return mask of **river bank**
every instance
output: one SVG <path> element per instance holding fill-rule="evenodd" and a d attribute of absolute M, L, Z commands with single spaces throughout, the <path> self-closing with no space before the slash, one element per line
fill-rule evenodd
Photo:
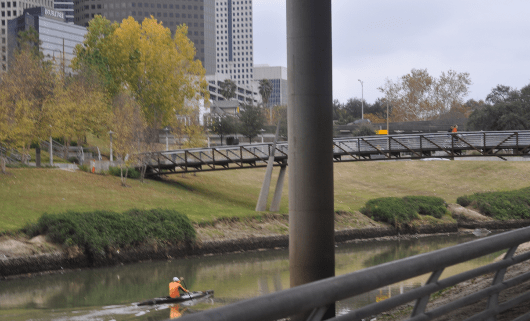
<path fill-rule="evenodd" d="M 0 236 L 0 279 L 26 277 L 42 273 L 58 273 L 74 269 L 91 268 L 139 262 L 139 261 L 176 259 L 185 257 L 271 249 L 288 247 L 288 215 L 270 214 L 257 219 L 221 219 L 209 224 L 196 224 L 197 238 L 196 242 L 170 247 L 153 244 L 130 249 L 116 249 L 96 257 L 87 255 L 75 247 L 66 248 L 47 242 L 43 235 L 30 239 L 25 239 L 19 236 Z M 454 219 L 439 222 L 421 221 L 405 228 L 397 229 L 389 225 L 374 221 L 358 212 L 337 212 L 335 216 L 335 241 L 339 243 L 371 239 L 387 240 L 443 233 L 471 232 L 477 228 L 492 230 L 512 229 L 530 225 L 530 221 L 495 221 L 472 210 L 451 203 L 449 207 Z"/>

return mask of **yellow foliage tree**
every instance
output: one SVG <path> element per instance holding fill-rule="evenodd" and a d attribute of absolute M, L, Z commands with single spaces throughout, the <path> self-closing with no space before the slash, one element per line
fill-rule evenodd
<path fill-rule="evenodd" d="M 122 20 L 122 23 L 109 36 L 108 45 L 103 46 L 101 54 L 107 59 L 110 73 L 116 81 L 132 93 L 134 97 L 141 106 L 146 119 L 151 126 L 159 128 L 168 125 L 177 114 L 184 115 L 194 112 L 186 109 L 185 101 L 202 94 L 205 99 L 210 99 L 205 78 L 205 70 L 199 60 L 194 60 L 195 50 L 193 43 L 187 36 L 188 29 L 185 24 L 178 27 L 173 38 L 171 36 L 171 31 L 153 18 L 147 18 L 140 24 L 131 17 Z"/>
<path fill-rule="evenodd" d="M 137 162 L 141 158 L 141 153 L 145 151 L 145 143 L 146 123 L 140 107 L 129 93 L 123 92 L 115 96 L 113 103 L 113 110 L 111 130 L 114 132 L 113 146 L 117 156 L 120 160 L 121 176 L 122 185 L 126 186 L 126 179 L 129 167 Z M 122 172 L 125 164 L 125 174 Z"/>
<path fill-rule="evenodd" d="M 3 76 L 0 85 L 0 121 L 0 140 L 9 147 L 22 148 L 23 158 L 27 154 L 27 150 L 32 142 L 37 142 L 41 139 L 46 138 L 52 133 L 53 109 L 49 102 L 53 92 L 54 84 L 51 66 L 46 64 L 29 50 L 21 50 L 16 53 L 9 72 Z M 22 160 L 27 161 L 27 158 Z"/>
<path fill-rule="evenodd" d="M 98 79 L 88 70 L 66 78 L 61 75 L 57 75 L 53 101 L 54 117 L 55 121 L 53 126 L 60 135 L 64 136 L 67 143 L 73 139 L 77 139 L 78 141 L 88 133 L 100 134 L 108 127 L 110 115 L 110 111 L 108 101 L 103 89 L 100 85 Z"/>
<path fill-rule="evenodd" d="M 364 114 L 364 118 L 367 119 L 368 119 L 373 123 L 385 123 L 387 121 L 386 118 L 382 118 L 377 116 L 377 115 L 370 113 L 368 114 Z"/>

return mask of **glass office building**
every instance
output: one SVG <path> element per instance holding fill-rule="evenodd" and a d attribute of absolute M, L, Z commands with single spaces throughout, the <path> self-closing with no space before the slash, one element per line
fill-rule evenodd
<path fill-rule="evenodd" d="M 24 10 L 22 15 L 8 22 L 9 59 L 12 59 L 14 49 L 17 45 L 16 40 L 18 32 L 27 30 L 32 26 L 39 34 L 39 39 L 41 42 L 41 50 L 47 60 L 53 60 L 58 67 L 63 68 L 66 73 L 71 72 L 70 62 L 74 55 L 74 49 L 76 45 L 82 43 L 87 32 L 86 28 L 66 22 L 64 12 L 54 10 L 43 7 L 38 7 Z"/>
<path fill-rule="evenodd" d="M 24 9 L 36 7 L 45 7 L 53 10 L 53 0 L 22 0 L 10 1 L 0 0 L 0 73 L 8 71 L 8 54 L 10 50 L 8 43 L 8 21 L 22 15 Z"/>

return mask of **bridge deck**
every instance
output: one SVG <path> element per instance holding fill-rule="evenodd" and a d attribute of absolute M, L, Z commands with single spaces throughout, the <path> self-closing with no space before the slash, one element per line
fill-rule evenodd
<path fill-rule="evenodd" d="M 495 156 L 501 158 L 526 155 L 530 154 L 530 131 L 505 131 L 501 132 L 472 132 L 450 133 L 437 133 L 339 138 L 333 140 L 333 157 L 335 162 L 406 159 L 470 157 L 485 156 Z M 146 175 L 153 176 L 164 174 L 265 167 L 272 150 L 272 143 L 257 144 L 176 150 L 155 152 L 147 154 L 147 170 Z M 279 142 L 276 146 L 274 161 L 276 166 L 287 166 L 288 152 L 288 142 Z M 471 155 L 466 151 L 475 151 Z"/>

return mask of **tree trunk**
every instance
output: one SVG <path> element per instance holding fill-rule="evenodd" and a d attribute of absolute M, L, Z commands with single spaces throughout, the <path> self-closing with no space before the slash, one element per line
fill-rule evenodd
<path fill-rule="evenodd" d="M 41 150 L 40 146 L 37 146 L 36 149 L 36 167 L 41 167 Z"/>
<path fill-rule="evenodd" d="M 6 175 L 6 158 L 4 156 L 0 156 L 0 169 L 4 175 L 5 173 Z"/>

